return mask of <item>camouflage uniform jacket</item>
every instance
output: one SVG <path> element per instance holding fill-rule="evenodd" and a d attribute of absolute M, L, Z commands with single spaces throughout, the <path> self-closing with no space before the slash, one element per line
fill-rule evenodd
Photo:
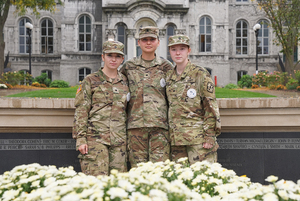
<path fill-rule="evenodd" d="M 119 72 L 115 79 L 110 78 L 105 75 L 101 69 L 97 72 L 89 75 L 82 81 L 75 98 L 75 108 L 76 106 L 73 133 L 73 138 L 77 138 L 76 146 L 78 150 L 79 145 L 86 144 L 90 140 L 113 146 L 125 145 L 126 139 L 126 112 L 127 102 L 130 96 L 128 86 L 127 78 Z"/>
<path fill-rule="evenodd" d="M 151 127 L 158 127 L 168 129 L 167 110 L 168 110 L 166 96 L 166 87 L 165 89 L 166 81 L 165 82 L 167 70 L 168 71 L 173 68 L 172 64 L 167 60 L 156 56 L 154 60 L 150 62 L 145 62 L 140 55 L 140 57 L 134 58 L 126 62 L 121 68 L 121 72 L 126 75 L 128 79 L 130 92 L 131 96 L 130 101 L 128 107 L 128 119 L 127 128 L 130 129 L 134 128 Z"/>
<path fill-rule="evenodd" d="M 203 68 L 195 65 L 190 62 L 189 61 L 183 73 L 181 75 L 177 75 L 176 68 L 172 71 L 168 72 L 167 77 L 167 85 L 166 87 L 169 104 L 169 130 L 171 141 L 171 145 L 195 145 L 207 142 L 213 144 L 216 142 L 216 136 L 220 135 L 221 124 L 219 111 L 215 96 L 214 84 L 208 72 Z"/>

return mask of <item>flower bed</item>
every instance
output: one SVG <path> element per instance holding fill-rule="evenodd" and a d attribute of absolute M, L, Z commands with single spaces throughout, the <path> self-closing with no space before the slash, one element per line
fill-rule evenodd
<path fill-rule="evenodd" d="M 182 158 L 178 163 L 168 161 L 155 163 L 148 162 L 139 164 L 138 168 L 133 168 L 127 173 L 119 173 L 113 169 L 110 176 L 100 176 L 96 177 L 74 172 L 73 167 L 57 169 L 55 166 L 42 166 L 38 164 L 20 165 L 0 176 L 0 198 L 4 201 L 11 200 L 20 201 L 59 200 L 66 201 L 89 200 L 102 200 L 106 201 L 111 200 L 140 200 L 144 201 L 151 200 L 159 200 L 157 201 L 170 200 L 178 201 L 185 200 L 255 200 L 300 200 L 300 179 L 296 184 L 291 181 L 279 180 L 274 176 L 270 176 L 265 180 L 272 183 L 269 185 L 263 185 L 251 182 L 246 176 L 237 176 L 235 172 L 224 168 L 218 163 L 210 164 L 206 162 L 199 162 L 193 165 L 188 166 L 186 158 Z"/>

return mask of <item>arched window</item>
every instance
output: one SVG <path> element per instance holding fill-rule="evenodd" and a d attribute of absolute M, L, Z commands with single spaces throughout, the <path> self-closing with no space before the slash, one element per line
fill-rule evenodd
<path fill-rule="evenodd" d="M 259 30 L 258 37 L 258 54 L 269 54 L 269 33 L 268 22 L 265 20 L 263 20 L 258 23 L 261 24 L 261 29 Z"/>
<path fill-rule="evenodd" d="M 127 54 L 127 45 L 126 30 L 126 26 L 123 24 L 118 24 L 117 27 L 117 39 L 118 41 L 123 43 L 124 45 L 124 53 Z"/>
<path fill-rule="evenodd" d="M 81 81 L 89 74 L 91 74 L 91 69 L 85 67 L 80 69 L 79 70 L 79 81 Z"/>
<path fill-rule="evenodd" d="M 44 54 L 52 54 L 53 52 L 53 24 L 51 20 L 49 19 L 44 19 L 41 23 L 41 53 Z"/>
<path fill-rule="evenodd" d="M 31 22 L 28 18 L 22 18 L 19 23 L 19 53 L 29 53 L 29 44 L 28 46 L 29 39 L 28 41 L 29 35 L 27 33 L 27 31 L 25 25 L 28 22 L 32 23 Z"/>
<path fill-rule="evenodd" d="M 91 51 L 92 45 L 91 40 L 92 39 L 91 32 L 91 20 L 89 16 L 85 15 L 84 15 L 79 18 L 79 51 Z"/>
<path fill-rule="evenodd" d="M 244 55 L 248 54 L 248 26 L 246 21 L 242 20 L 240 22 L 239 20 L 236 26 L 236 54 L 240 55 Z"/>
<path fill-rule="evenodd" d="M 42 73 L 46 73 L 49 79 L 52 81 L 52 71 L 48 70 L 44 70 L 40 72 Z"/>
<path fill-rule="evenodd" d="M 208 68 L 204 68 L 210 73 L 210 77 L 212 74 L 212 69 Z"/>
<path fill-rule="evenodd" d="M 200 42 L 199 46 L 200 48 L 200 52 L 211 52 L 212 45 L 211 40 L 212 42 L 212 32 L 211 19 L 208 17 L 202 17 L 200 20 L 200 26 L 199 24 L 200 29 L 199 42 Z"/>
<path fill-rule="evenodd" d="M 238 71 L 237 74 L 237 81 L 240 81 L 242 77 L 242 76 L 247 74 L 247 71 Z"/>
<path fill-rule="evenodd" d="M 175 26 L 173 25 L 168 25 L 167 28 L 166 33 L 167 31 L 167 51 L 168 49 L 167 54 L 167 58 L 170 62 L 174 62 L 173 61 L 170 54 L 168 46 L 169 44 L 169 37 L 174 35 L 175 33 Z"/>

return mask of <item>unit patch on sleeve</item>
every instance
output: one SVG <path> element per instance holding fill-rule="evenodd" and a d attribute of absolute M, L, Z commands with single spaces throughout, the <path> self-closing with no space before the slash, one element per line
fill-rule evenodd
<path fill-rule="evenodd" d="M 207 90 L 209 93 L 213 93 L 214 91 L 214 84 L 212 82 L 208 82 L 207 85 Z"/>
<path fill-rule="evenodd" d="M 81 91 L 82 87 L 81 84 L 77 90 L 76 94 L 77 94 Z"/>

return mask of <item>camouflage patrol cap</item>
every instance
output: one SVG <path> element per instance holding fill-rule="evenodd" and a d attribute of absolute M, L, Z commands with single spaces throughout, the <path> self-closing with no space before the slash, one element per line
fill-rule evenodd
<path fill-rule="evenodd" d="M 124 44 L 118 41 L 109 40 L 103 43 L 103 53 L 117 53 L 123 55 L 124 55 Z"/>
<path fill-rule="evenodd" d="M 147 26 L 142 28 L 141 29 L 139 33 L 139 39 L 145 38 L 147 37 L 158 38 L 159 34 L 159 29 L 157 27 L 151 26 Z"/>
<path fill-rule="evenodd" d="M 189 46 L 190 46 L 189 41 L 189 37 L 185 35 L 173 35 L 175 36 L 170 36 L 169 39 L 169 43 L 168 45 L 169 47 L 174 45 L 183 44 Z"/>

